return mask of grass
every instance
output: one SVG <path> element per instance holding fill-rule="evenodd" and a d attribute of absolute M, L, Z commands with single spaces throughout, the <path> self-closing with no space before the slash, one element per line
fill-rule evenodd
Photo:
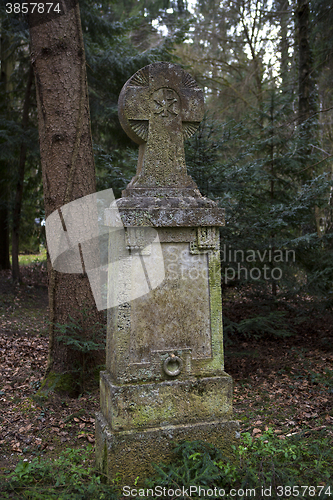
<path fill-rule="evenodd" d="M 19 265 L 24 266 L 28 266 L 34 264 L 42 264 L 47 261 L 46 260 L 47 256 L 46 248 L 41 245 L 40 248 L 40 253 L 36 254 L 20 254 L 19 257 Z M 12 259 L 10 255 L 10 260 L 12 264 Z"/>
<path fill-rule="evenodd" d="M 44 459 L 39 456 L 30 461 L 26 460 L 21 460 L 17 465 L 14 472 L 8 475 L 7 480 L 0 480 L 0 487 L 1 499 L 20 499 L 38 500 L 42 499 L 49 500 L 53 499 L 58 500 L 67 500 L 92 499 L 100 500 L 116 498 L 112 488 L 103 484 L 101 475 L 95 471 L 92 465 L 92 449 L 91 446 L 84 450 L 66 448 L 57 459 Z"/>
<path fill-rule="evenodd" d="M 303 435 L 290 437 L 282 441 L 270 427 L 261 437 L 255 438 L 248 433 L 243 433 L 238 446 L 234 446 L 234 458 L 232 462 L 225 459 L 219 449 L 202 441 L 183 442 L 175 446 L 172 463 L 155 465 L 156 476 L 149 478 L 140 478 L 141 487 L 131 485 L 135 490 L 135 498 L 160 498 L 157 488 L 165 488 L 167 492 L 164 498 L 196 499 L 202 497 L 223 498 L 233 491 L 232 497 L 241 500 L 245 500 L 249 495 L 260 499 L 269 498 L 273 499 L 298 497 L 300 499 L 329 499 L 333 492 L 333 450 L 328 437 L 322 431 L 308 438 Z M 105 476 L 94 469 L 94 450 L 89 445 L 85 450 L 67 448 L 55 460 L 36 457 L 32 461 L 22 460 L 17 464 L 14 472 L 8 474 L 7 478 L 0 480 L 1 499 L 56 500 L 102 499 L 116 500 L 127 496 L 129 486 L 121 485 L 119 479 L 115 479 L 110 485 L 105 484 Z"/>

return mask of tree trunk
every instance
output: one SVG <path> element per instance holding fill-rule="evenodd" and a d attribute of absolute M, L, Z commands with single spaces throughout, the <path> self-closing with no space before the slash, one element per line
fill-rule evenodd
<path fill-rule="evenodd" d="M 298 0 L 297 7 L 298 33 L 299 70 L 299 109 L 298 118 L 299 124 L 304 123 L 309 118 L 311 106 L 310 101 L 310 89 L 311 54 L 309 40 L 309 14 L 310 16 L 309 0 Z"/>
<path fill-rule="evenodd" d="M 282 91 L 285 94 L 290 94 L 290 81 L 289 58 L 290 60 L 289 52 L 289 48 L 288 29 L 290 21 L 289 6 L 289 0 L 278 0 L 277 5 L 278 10 L 279 14 L 280 30 L 280 41 L 279 46 L 281 55 L 280 64 L 281 69 Z"/>
<path fill-rule="evenodd" d="M 8 208 L 8 197 L 7 186 L 0 186 L 0 204 L 1 202 L 0 211 L 0 270 L 6 269 L 10 269 L 9 246 L 9 236 L 8 217 L 9 213 Z"/>
<path fill-rule="evenodd" d="M 26 158 L 27 145 L 24 139 L 20 149 L 20 154 L 18 170 L 18 177 L 13 212 L 12 235 L 12 278 L 14 282 L 21 282 L 19 267 L 18 255 L 19 251 L 19 237 L 20 219 L 22 202 L 24 178 Z M 33 68 L 30 66 L 27 83 L 23 107 L 22 122 L 22 128 L 24 132 L 27 129 L 29 116 L 30 101 L 30 97 L 33 79 Z"/>
<path fill-rule="evenodd" d="M 66 203 L 95 192 L 95 170 L 91 135 L 85 57 L 79 9 L 77 2 L 75 6 L 62 15 L 57 16 L 47 22 L 41 22 L 40 13 L 29 17 L 31 44 L 31 58 L 35 75 L 44 197 L 46 217 Z M 87 338 L 94 324 L 103 318 L 97 310 L 86 274 L 65 274 L 55 271 L 48 260 L 49 274 L 49 317 L 50 321 L 49 340 L 49 353 L 46 380 L 54 380 L 53 374 L 73 374 L 73 367 L 79 363 L 81 352 L 73 350 L 66 342 L 57 340 L 58 334 L 56 324 L 66 325 L 71 321 L 69 316 L 81 323 L 80 335 Z M 69 383 L 57 386 L 67 392 L 75 391 L 73 377 Z M 84 315 L 83 308 L 89 309 L 88 318 Z M 70 335 L 67 328 L 66 335 Z"/>
<path fill-rule="evenodd" d="M 313 74 L 313 63 L 310 42 L 310 30 L 309 26 L 310 14 L 309 0 L 297 0 L 298 39 L 299 66 L 298 69 L 299 89 L 298 112 L 299 140 L 300 142 L 299 150 L 299 154 L 302 165 L 303 175 L 304 181 L 309 181 L 313 176 L 313 169 L 309 167 L 316 161 L 311 157 L 312 148 L 311 144 L 316 143 L 316 128 L 313 121 L 318 117 L 310 118 L 314 111 L 314 106 L 312 92 L 314 87 Z M 323 211 L 318 206 L 314 206 L 314 223 L 318 236 L 321 236 L 320 221 Z"/>
<path fill-rule="evenodd" d="M 10 269 L 9 244 L 9 192 L 8 185 L 9 181 L 8 176 L 10 169 L 8 161 L 2 161 L 0 167 L 0 269 Z M 0 48 L 1 52 L 0 56 L 1 60 L 1 67 L 0 82 L 4 91 L 1 97 L 1 106 L 4 116 L 8 116 L 10 112 L 10 101 L 9 94 L 12 90 L 12 85 L 10 81 L 11 76 L 14 70 L 14 59 L 10 52 L 11 40 L 2 36 L 0 39 Z"/>
<path fill-rule="evenodd" d="M 273 89 L 271 97 L 270 116 L 270 125 L 271 129 L 270 136 L 270 160 L 271 166 L 270 171 L 271 175 L 270 188 L 270 196 L 272 207 L 274 202 L 275 196 L 275 191 L 274 193 L 275 183 L 274 178 L 275 174 L 274 153 L 274 140 L 275 128 L 274 122 L 275 104 L 274 100 L 275 94 L 274 95 L 275 89 Z M 275 296 L 277 295 L 277 285 L 276 281 L 272 278 L 272 295 Z M 276 235 L 271 233 L 271 238 L 273 242 Z M 273 244 L 272 250 L 273 255 L 275 248 Z"/>

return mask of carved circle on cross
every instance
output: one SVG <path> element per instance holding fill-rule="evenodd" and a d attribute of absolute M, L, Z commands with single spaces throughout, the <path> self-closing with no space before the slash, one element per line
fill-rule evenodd
<path fill-rule="evenodd" d="M 142 144 L 148 141 L 149 137 L 150 126 L 154 128 L 154 120 L 158 118 L 170 121 L 174 120 L 170 127 L 180 128 L 184 139 L 191 137 L 197 129 L 204 115 L 204 103 L 203 92 L 190 74 L 185 71 L 178 65 L 165 62 L 157 62 L 140 69 L 124 84 L 119 97 L 118 106 L 118 113 L 121 126 L 129 137 L 138 144 Z"/>
<path fill-rule="evenodd" d="M 163 117 L 168 118 L 179 115 L 180 111 L 180 99 L 177 93 L 172 89 L 166 88 L 162 88 L 155 91 L 152 96 L 153 98 L 153 108 L 152 112 L 156 115 Z"/>

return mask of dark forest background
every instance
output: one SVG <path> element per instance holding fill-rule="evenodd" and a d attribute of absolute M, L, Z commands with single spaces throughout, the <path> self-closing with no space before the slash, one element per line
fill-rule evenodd
<path fill-rule="evenodd" d="M 234 379 L 233 414 L 240 423 L 241 437 L 231 463 L 218 451 L 197 442 L 179 445 L 171 465 L 161 465 L 147 485 L 220 485 L 225 488 L 257 487 L 258 498 L 268 498 L 258 487 L 272 487 L 272 498 L 281 498 L 281 485 L 287 485 L 283 497 L 331 498 L 333 462 L 333 343 L 333 5 L 329 0 L 79 0 L 79 8 L 69 14 L 65 23 L 50 23 L 47 29 L 29 29 L 26 17 L 18 12 L 6 13 L 6 0 L 0 0 L 0 477 L 0 498 L 32 499 L 123 498 L 117 477 L 107 487 L 104 476 L 93 469 L 95 412 L 99 410 L 99 371 L 105 368 L 106 316 L 97 311 L 85 273 L 75 275 L 56 272 L 47 259 L 44 217 L 70 200 L 111 187 L 117 198 L 135 173 L 138 148 L 124 133 L 118 121 L 117 102 L 122 85 L 140 68 L 155 61 L 169 61 L 182 65 L 204 89 L 206 114 L 196 134 L 185 143 L 187 167 L 202 193 L 225 208 L 225 225 L 221 230 L 221 252 L 225 370 Z M 81 158 L 74 153 L 86 104 L 85 68 L 87 75 L 92 137 L 96 174 L 96 187 L 89 132 L 80 143 Z M 56 109 L 58 87 L 67 106 Z M 72 75 L 62 89 L 63 67 Z M 51 198 L 59 177 L 63 187 Z M 59 40 L 59 33 L 66 33 L 68 44 Z M 41 106 L 41 89 L 46 89 L 43 110 Z M 17 0 L 12 4 L 22 6 L 25 0 Z M 53 186 L 44 181 L 48 174 Z"/>
<path fill-rule="evenodd" d="M 117 198 L 136 171 L 137 148 L 121 129 L 117 114 L 117 99 L 123 84 L 139 68 L 154 61 L 165 60 L 180 64 L 193 75 L 205 92 L 206 114 L 197 134 L 186 143 L 187 166 L 202 194 L 215 200 L 226 210 L 226 225 L 221 230 L 223 286 L 225 294 L 230 290 L 259 297 L 264 308 L 244 323 L 225 319 L 225 333 L 265 330 L 277 335 L 291 334 L 292 329 L 276 306 L 278 300 L 308 298 L 320 312 L 333 306 L 333 193 L 332 189 L 333 113 L 333 8 L 329 0 L 198 0 L 190 4 L 184 0 L 135 0 L 105 1 L 79 0 L 85 48 L 92 130 L 98 191 L 112 187 Z M 43 194 L 34 78 L 30 60 L 28 24 L 23 14 L 7 13 L 4 1 L 0 9 L 1 50 L 0 115 L 0 269 L 13 269 L 13 280 L 22 279 L 14 266 L 18 254 L 37 254 L 45 248 Z"/>

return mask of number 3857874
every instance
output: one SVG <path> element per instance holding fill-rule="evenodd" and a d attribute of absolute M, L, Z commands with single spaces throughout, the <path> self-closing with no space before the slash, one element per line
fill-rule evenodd
<path fill-rule="evenodd" d="M 40 3 L 26 2 L 20 3 L 6 3 L 6 12 L 10 14 L 12 13 L 17 14 L 21 13 L 25 14 L 30 13 L 48 14 L 54 12 L 60 14 L 61 11 L 59 3 L 50 2 Z"/>

